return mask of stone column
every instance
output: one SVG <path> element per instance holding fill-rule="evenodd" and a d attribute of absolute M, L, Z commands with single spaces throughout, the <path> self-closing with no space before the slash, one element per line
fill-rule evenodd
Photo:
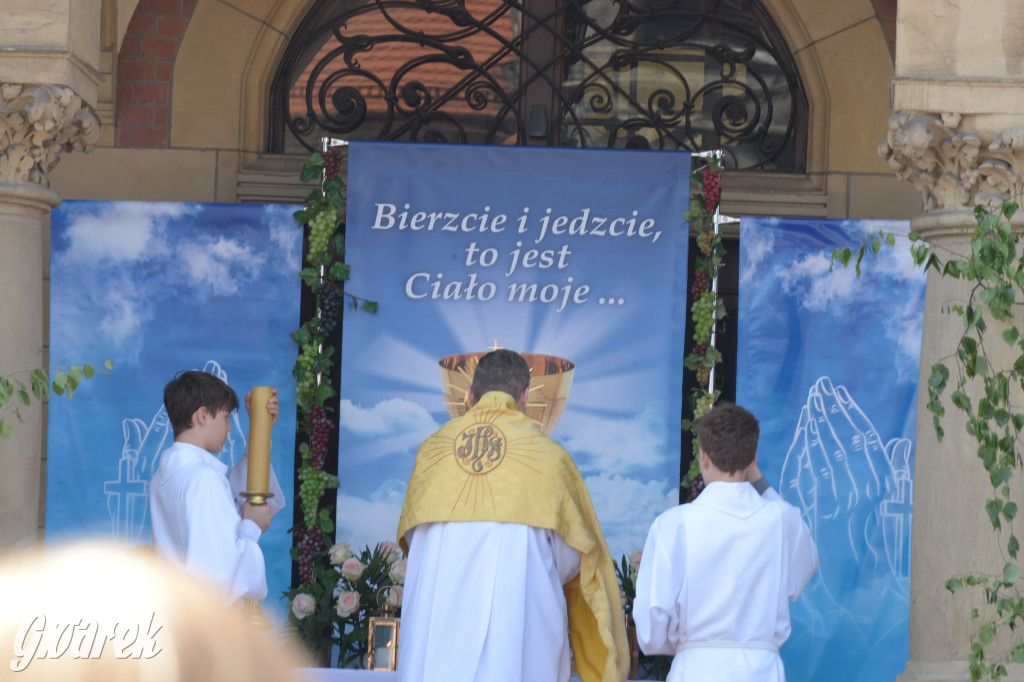
<path fill-rule="evenodd" d="M 900 178 L 912 182 L 923 195 L 923 211 L 910 222 L 943 258 L 969 250 L 970 230 L 976 225 L 972 210 L 977 203 L 996 208 L 1005 197 L 1020 202 L 1024 185 L 1024 7 L 1018 0 L 899 0 L 897 24 L 896 75 L 890 86 L 894 113 L 879 151 Z M 1005 560 L 998 550 L 1006 541 L 995 537 L 983 506 L 992 488 L 976 454 L 976 444 L 964 431 L 961 415 L 949 402 L 943 423 L 945 438 L 938 443 L 931 414 L 925 408 L 931 364 L 941 361 L 950 364 L 963 328 L 959 318 L 943 311 L 950 303 L 966 301 L 970 290 L 965 284 L 928 272 L 921 359 L 914 500 L 910 630 L 910 659 L 898 682 L 966 682 L 970 679 L 967 660 L 976 623 L 970 620 L 971 607 L 983 605 L 982 593 L 966 591 L 954 597 L 943 587 L 948 578 L 969 573 L 1000 575 Z M 1011 669 L 1009 680 L 1024 680 L 1020 671 Z M 989 351 L 1003 352 L 1000 342 L 991 344 Z"/>
<path fill-rule="evenodd" d="M 48 175 L 63 152 L 90 149 L 99 137 L 99 124 L 92 108 L 100 78 L 98 69 L 100 0 L 5 0 L 4 21 L 0 22 L 0 373 L 7 375 L 43 366 L 45 315 L 43 275 L 46 262 L 44 224 L 50 210 L 61 201 L 49 188 Z M 21 407 L 22 423 L 7 409 L 3 419 L 14 427 L 10 439 L 0 439 L 0 550 L 35 540 L 39 523 L 41 458 L 44 435 L 42 406 Z"/>

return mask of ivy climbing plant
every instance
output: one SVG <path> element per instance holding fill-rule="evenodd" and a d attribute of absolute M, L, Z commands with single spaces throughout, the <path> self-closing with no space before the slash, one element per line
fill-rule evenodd
<path fill-rule="evenodd" d="M 687 406 L 692 417 L 681 422 L 683 430 L 689 432 L 693 440 L 693 453 L 697 454 L 696 425 L 700 418 L 710 410 L 721 393 L 711 383 L 714 367 L 722 362 L 723 356 L 714 343 L 714 329 L 719 320 L 725 317 L 725 310 L 714 286 L 726 252 L 715 222 L 720 202 L 722 169 L 719 159 L 713 156 L 707 159 L 707 165 L 694 171 L 690 177 L 692 189 L 689 208 L 684 218 L 694 226 L 698 249 L 690 285 L 690 327 L 693 331 L 691 352 L 684 358 L 684 367 L 695 373 L 695 382 L 687 399 Z M 689 469 L 682 477 L 681 486 L 693 498 L 703 487 L 698 458 L 694 456 Z"/>
<path fill-rule="evenodd" d="M 4 415 L 12 413 L 20 423 L 24 421 L 20 411 L 20 407 L 30 407 L 34 401 L 39 402 L 48 397 L 51 393 L 71 399 L 75 391 L 82 382 L 90 379 L 97 373 L 109 373 L 113 368 L 113 362 L 107 358 L 99 370 L 88 364 L 82 364 L 57 367 L 46 370 L 37 368 L 7 375 L 0 375 L 0 438 L 9 438 L 13 428 L 12 424 L 4 419 Z"/>

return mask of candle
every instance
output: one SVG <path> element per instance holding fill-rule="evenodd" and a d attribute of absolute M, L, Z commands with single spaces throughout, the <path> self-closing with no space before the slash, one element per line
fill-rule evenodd
<path fill-rule="evenodd" d="M 248 449 L 247 492 L 254 493 L 267 493 L 269 486 L 270 450 L 271 436 L 271 417 L 267 410 L 267 402 L 272 396 L 272 387 L 266 386 L 255 386 L 251 392 L 249 416 L 250 420 Z"/>

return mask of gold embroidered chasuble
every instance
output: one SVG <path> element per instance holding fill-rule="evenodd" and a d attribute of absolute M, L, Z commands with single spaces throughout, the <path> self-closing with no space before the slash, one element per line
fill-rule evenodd
<path fill-rule="evenodd" d="M 569 620 L 569 635 L 578 674 L 583 682 L 617 682 L 625 679 L 630 659 L 614 566 L 583 479 L 567 451 L 542 433 L 535 423 L 518 409 L 515 400 L 506 393 L 495 391 L 485 394 L 467 414 L 446 424 L 419 447 L 397 532 L 400 545 L 408 552 L 404 537 L 409 530 L 422 523 L 472 521 L 515 523 L 553 530 L 581 554 L 580 574 L 564 586 Z"/>

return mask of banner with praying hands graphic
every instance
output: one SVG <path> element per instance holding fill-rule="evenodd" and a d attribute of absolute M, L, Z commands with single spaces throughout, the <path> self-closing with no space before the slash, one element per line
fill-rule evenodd
<path fill-rule="evenodd" d="M 846 221 L 746 218 L 741 221 L 737 381 L 737 402 L 749 408 L 760 420 L 759 465 L 784 498 L 801 510 L 819 548 L 820 570 L 791 608 L 793 633 L 781 651 L 789 682 L 889 682 L 903 672 L 908 655 L 909 583 L 916 400 L 925 286 L 924 273 L 913 265 L 906 237 L 910 226 L 906 222 Z M 861 276 L 837 263 L 829 273 L 832 249 L 858 245 L 864 237 L 880 231 L 896 235 L 897 244 L 863 260 Z"/>
<path fill-rule="evenodd" d="M 293 206 L 136 202 L 66 201 L 53 211 L 51 222 L 50 363 L 54 366 L 85 362 L 100 366 L 104 357 L 114 360 L 114 372 L 81 384 L 71 400 L 48 401 L 46 543 L 95 537 L 133 544 L 151 542 L 148 508 L 149 483 L 174 435 L 163 402 L 163 388 L 179 371 L 197 369 L 216 375 L 232 387 L 241 401 L 253 385 L 277 386 L 282 412 L 272 431 L 271 462 L 288 504 L 259 541 L 266 560 L 269 590 L 264 610 L 278 621 L 287 615 L 279 596 L 291 583 L 291 525 L 295 427 L 293 364 L 297 349 L 289 334 L 299 325 L 301 231 L 292 216 Z M 244 455 L 249 428 L 247 411 L 242 407 L 231 415 L 232 428 L 218 459 L 230 467 Z"/>
<path fill-rule="evenodd" d="M 684 219 L 690 191 L 688 154 L 641 151 L 352 142 L 349 147 L 346 261 L 353 266 L 347 292 L 380 302 L 377 315 L 348 307 L 344 317 L 339 444 L 338 540 L 362 546 L 393 539 L 418 444 L 460 410 L 476 358 L 490 348 L 503 347 L 528 355 L 536 384 L 544 374 L 544 397 L 527 411 L 572 454 L 585 479 L 614 558 L 640 547 L 656 514 L 678 503 L 682 371 L 688 226 Z"/>

